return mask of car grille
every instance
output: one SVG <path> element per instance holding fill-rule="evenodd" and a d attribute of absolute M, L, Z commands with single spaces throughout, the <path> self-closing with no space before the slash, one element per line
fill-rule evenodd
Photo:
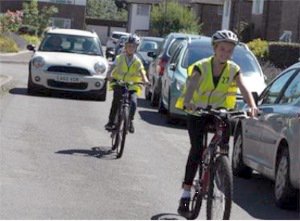
<path fill-rule="evenodd" d="M 50 87 L 61 88 L 70 89 L 74 89 L 83 90 L 87 88 L 88 84 L 86 83 L 72 83 L 60 82 L 53 80 L 48 80 L 47 82 Z"/>
<path fill-rule="evenodd" d="M 66 73 L 75 74 L 86 75 L 90 75 L 90 73 L 87 69 L 76 67 L 60 66 L 50 66 L 48 69 L 49 72 L 55 72 Z"/>

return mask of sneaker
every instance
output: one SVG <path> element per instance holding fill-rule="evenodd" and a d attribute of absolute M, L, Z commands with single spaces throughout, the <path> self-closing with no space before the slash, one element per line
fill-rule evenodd
<path fill-rule="evenodd" d="M 134 128 L 133 121 L 130 121 L 129 125 L 129 129 L 128 127 L 130 133 L 134 133 L 135 129 Z"/>
<path fill-rule="evenodd" d="M 184 216 L 182 217 L 188 218 L 190 216 L 190 212 L 189 208 L 190 198 L 181 198 L 180 201 L 179 206 L 177 211 L 179 215 Z"/>
<path fill-rule="evenodd" d="M 111 122 L 109 122 L 105 125 L 105 129 L 109 131 L 116 129 L 115 128 L 115 124 Z"/>

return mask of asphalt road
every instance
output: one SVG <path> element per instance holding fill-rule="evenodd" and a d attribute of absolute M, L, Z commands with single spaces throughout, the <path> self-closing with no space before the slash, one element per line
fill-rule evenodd
<path fill-rule="evenodd" d="M 182 126 L 173 126 L 165 123 L 165 118 L 149 105 L 143 98 L 139 98 L 139 105 L 135 121 L 136 133 L 128 136 L 123 157 L 117 160 L 110 150 L 110 137 L 103 127 L 107 120 L 112 94 L 108 93 L 107 102 L 98 102 L 69 94 L 55 93 L 50 96 L 28 96 L 26 92 L 27 74 L 27 65 L 20 63 L 0 63 L 1 73 L 14 77 L 14 87 L 0 97 L 0 196 L 0 219 L 181 219 L 176 212 L 181 191 L 180 187 L 183 176 L 186 159 L 188 152 L 188 140 L 186 128 Z M 240 220 L 259 219 L 300 219 L 299 211 L 287 211 L 278 209 L 274 204 L 273 197 L 273 183 L 257 174 L 250 180 L 234 179 L 234 198 L 231 218 Z M 205 219 L 205 203 L 199 219 Z"/>

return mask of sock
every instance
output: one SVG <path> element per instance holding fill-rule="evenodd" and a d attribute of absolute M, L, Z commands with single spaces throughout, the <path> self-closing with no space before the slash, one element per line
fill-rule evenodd
<path fill-rule="evenodd" d="M 190 198 L 191 196 L 191 191 L 185 190 L 183 190 L 182 197 L 180 198 Z"/>

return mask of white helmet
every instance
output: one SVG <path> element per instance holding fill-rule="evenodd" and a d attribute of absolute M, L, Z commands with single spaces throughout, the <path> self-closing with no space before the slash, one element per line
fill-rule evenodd
<path fill-rule="evenodd" d="M 212 43 L 213 45 L 218 42 L 230 42 L 236 45 L 237 45 L 239 41 L 237 35 L 232 32 L 233 31 L 227 30 L 221 30 L 217 31 L 217 32 L 213 34 L 212 39 Z"/>

